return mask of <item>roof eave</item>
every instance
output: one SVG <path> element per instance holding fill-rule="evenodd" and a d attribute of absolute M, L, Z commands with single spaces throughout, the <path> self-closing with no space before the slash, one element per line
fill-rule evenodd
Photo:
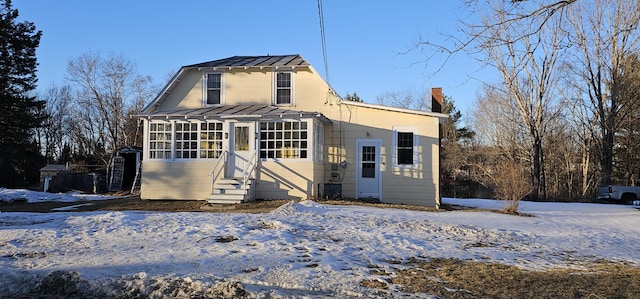
<path fill-rule="evenodd" d="M 155 99 L 142 109 L 140 113 L 150 113 L 153 111 L 149 111 L 154 107 L 160 105 L 165 98 L 171 93 L 184 77 L 187 72 L 185 71 L 192 67 L 182 67 L 168 82 L 165 86 L 155 98 Z"/>
<path fill-rule="evenodd" d="M 372 104 L 360 102 L 349 101 L 340 99 L 339 104 L 349 105 L 381 110 L 420 115 L 434 117 L 438 118 L 440 123 L 443 123 L 450 115 L 442 113 L 425 111 L 414 110 L 389 106 Z"/>

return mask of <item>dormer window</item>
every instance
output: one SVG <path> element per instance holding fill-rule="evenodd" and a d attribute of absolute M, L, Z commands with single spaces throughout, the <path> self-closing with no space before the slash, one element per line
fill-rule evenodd
<path fill-rule="evenodd" d="M 275 97 L 275 105 L 290 105 L 293 103 L 292 94 L 293 94 L 292 89 L 292 72 L 276 72 Z"/>
<path fill-rule="evenodd" d="M 205 79 L 205 84 L 206 88 L 205 93 L 205 101 L 206 105 L 222 105 L 222 74 L 218 73 L 207 73 Z"/>

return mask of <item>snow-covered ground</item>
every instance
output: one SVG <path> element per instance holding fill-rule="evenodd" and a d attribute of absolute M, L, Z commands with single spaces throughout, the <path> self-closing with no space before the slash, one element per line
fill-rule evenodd
<path fill-rule="evenodd" d="M 62 202 L 74 202 L 84 200 L 106 200 L 116 198 L 112 196 L 84 194 L 78 192 L 58 193 L 37 192 L 24 189 L 9 189 L 0 187 L 0 201 L 4 202 L 23 201 L 33 203 L 53 201 Z"/>
<path fill-rule="evenodd" d="M 112 212 L 0 213 L 0 297 L 23 294 L 37 288 L 45 276 L 55 271 L 78 271 L 60 273 L 75 274 L 85 289 L 96 290 L 115 297 L 137 294 L 151 295 L 162 293 L 178 296 L 187 290 L 196 291 L 221 283 L 240 282 L 251 298 L 302 297 L 373 297 L 390 295 L 358 285 L 365 279 L 376 278 L 370 274 L 372 267 L 388 269 L 402 266 L 389 261 L 404 261 L 412 257 L 422 258 L 441 257 L 492 261 L 539 270 L 560 267 L 579 267 L 600 259 L 640 265 L 640 212 L 633 206 L 601 204 L 521 202 L 520 211 L 535 217 L 523 217 L 487 212 L 429 212 L 356 206 L 325 205 L 311 201 L 285 204 L 271 213 L 255 214 L 211 213 L 167 213 L 132 211 Z M 504 203 L 492 200 L 470 199 L 444 199 L 445 203 L 496 209 L 501 209 Z M 413 294 L 412 297 L 429 297 L 428 294 Z M 401 296 L 396 290 L 392 295 Z"/>

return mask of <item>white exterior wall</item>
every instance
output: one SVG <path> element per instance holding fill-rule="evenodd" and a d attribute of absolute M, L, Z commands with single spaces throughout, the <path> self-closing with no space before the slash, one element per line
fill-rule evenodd
<path fill-rule="evenodd" d="M 196 200 L 203 200 L 211 194 L 211 184 L 212 178 L 209 173 L 215 161 L 168 161 L 160 160 L 156 161 L 145 160 L 143 164 L 141 180 L 141 199 L 161 199 Z"/>
<path fill-rule="evenodd" d="M 342 117 L 346 120 L 340 125 L 340 120 L 334 120 L 332 134 L 326 134 L 326 143 L 331 145 L 328 149 L 328 163 L 337 163 L 346 161 L 346 168 L 340 168 L 343 197 L 356 198 L 356 168 L 357 158 L 356 139 L 378 139 L 382 141 L 381 152 L 382 202 L 430 206 L 436 206 L 439 201 L 439 130 L 437 118 L 354 106 L 349 107 L 341 106 L 342 112 L 348 111 L 349 117 Z M 418 142 L 415 146 L 418 153 L 419 160 L 416 167 L 394 165 L 393 160 L 395 148 L 393 147 L 394 127 L 415 128 Z M 331 167 L 327 166 L 326 177 L 331 178 Z M 343 147 L 339 148 L 342 140 Z"/>
<path fill-rule="evenodd" d="M 325 165 L 319 163 L 305 162 L 268 161 L 261 162 L 259 174 L 256 187 L 256 197 L 262 199 L 304 199 L 317 197 L 318 191 L 318 184 L 323 183 L 322 171 Z"/>

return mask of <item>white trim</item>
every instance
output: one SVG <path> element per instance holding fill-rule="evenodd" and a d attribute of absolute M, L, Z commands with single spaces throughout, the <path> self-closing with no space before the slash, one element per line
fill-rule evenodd
<path fill-rule="evenodd" d="M 175 161 L 175 120 L 148 120 L 148 126 L 144 129 L 146 129 L 145 138 L 145 146 L 146 146 L 143 150 L 148 161 Z M 151 153 L 150 142 L 151 142 L 150 137 L 151 132 L 150 129 L 152 124 L 171 124 L 171 158 L 150 158 L 150 151 Z M 158 132 L 160 131 L 155 131 Z M 161 131 L 164 132 L 166 131 Z"/>
<path fill-rule="evenodd" d="M 151 113 L 153 112 L 152 108 L 161 105 L 169 94 L 173 91 L 180 82 L 188 73 L 188 68 L 182 67 L 169 81 L 156 97 L 155 97 L 153 101 L 151 102 L 141 110 L 141 114 Z"/>
<path fill-rule="evenodd" d="M 382 139 L 356 139 L 356 162 L 355 193 L 355 198 L 358 199 L 360 198 L 360 178 L 362 173 L 361 148 L 362 144 L 375 144 L 376 150 L 376 154 L 375 167 L 376 171 L 377 183 L 378 187 L 377 194 L 363 195 L 362 198 L 377 197 L 380 202 L 384 201 L 383 200 L 382 195 L 382 171 L 381 167 L 382 161 L 381 157 L 382 143 Z"/>
<path fill-rule="evenodd" d="M 224 106 L 226 101 L 225 100 L 225 77 L 224 72 L 216 71 L 204 71 L 202 77 L 202 107 L 211 107 Z M 208 104 L 207 91 L 208 88 L 207 85 L 208 74 L 220 74 L 220 104 Z"/>
<path fill-rule="evenodd" d="M 314 151 L 314 129 L 315 118 L 302 118 L 298 119 L 294 118 L 282 118 L 284 119 L 272 120 L 259 120 L 255 121 L 256 125 L 256 129 L 257 137 L 256 149 L 258 153 L 260 161 L 267 162 L 271 161 L 276 162 L 315 162 Z M 307 139 L 299 139 L 299 141 L 305 140 L 307 143 L 307 149 L 306 147 L 307 157 L 305 158 L 261 158 L 260 156 L 262 148 L 261 149 L 260 143 L 262 142 L 261 133 L 262 135 L 261 124 L 264 122 L 269 123 L 271 122 L 275 123 L 282 122 L 280 123 L 291 122 L 300 122 L 298 123 L 307 122 Z M 302 150 L 301 148 L 298 150 Z"/>
<path fill-rule="evenodd" d="M 397 127 L 392 127 L 392 163 L 393 167 L 404 168 L 418 168 L 420 155 L 418 150 L 419 148 L 419 134 L 418 127 L 402 126 Z M 413 135 L 413 148 L 412 152 L 413 158 L 413 164 L 398 164 L 397 149 L 398 151 L 398 142 L 397 137 L 399 132 L 412 133 Z"/>
<path fill-rule="evenodd" d="M 341 99 L 339 103 L 340 104 L 355 106 L 370 108 L 374 109 L 390 111 L 397 112 L 420 115 L 436 117 L 441 123 L 445 121 L 449 116 L 448 114 L 432 112 L 424 111 L 413 110 L 395 107 L 365 103 L 361 102 L 347 101 Z"/>
<path fill-rule="evenodd" d="M 223 134 L 228 131 L 228 127 L 225 127 L 225 122 L 211 120 L 187 119 L 157 120 L 159 119 L 151 120 L 143 119 L 145 122 L 144 126 L 145 134 L 143 152 L 144 160 L 152 161 L 175 162 L 207 161 L 213 161 L 219 158 L 201 158 L 201 145 L 202 139 L 201 137 L 202 129 L 201 125 L 211 123 L 220 123 L 223 125 L 221 133 Z M 150 140 L 150 125 L 154 123 L 156 124 L 163 123 L 172 125 L 171 136 L 172 136 L 171 145 L 172 147 L 171 152 L 171 158 L 150 158 L 150 146 L 149 148 Z M 196 130 L 197 136 L 196 142 L 197 142 L 197 158 L 177 158 L 176 155 L 177 151 L 176 126 L 177 123 L 186 124 L 194 123 L 198 125 Z M 225 148 L 225 142 L 229 142 L 223 138 L 221 139 L 223 146 L 222 152 Z"/>
<path fill-rule="evenodd" d="M 313 150 L 313 162 L 323 163 L 325 161 L 324 156 L 325 149 L 324 140 L 325 136 L 324 135 L 324 124 L 315 117 L 312 121 L 312 129 L 310 133 L 312 136 L 312 141 L 311 146 Z"/>
<path fill-rule="evenodd" d="M 150 160 L 149 155 L 149 149 L 150 125 L 149 127 L 150 120 L 146 119 L 147 118 L 142 118 L 143 124 L 143 161 L 148 161 Z"/>

